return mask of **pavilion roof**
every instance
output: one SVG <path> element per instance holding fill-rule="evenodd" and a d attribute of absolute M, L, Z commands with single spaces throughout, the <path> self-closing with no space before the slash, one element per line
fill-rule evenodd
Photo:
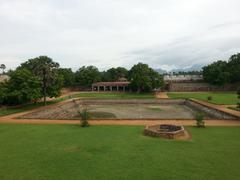
<path fill-rule="evenodd" d="M 127 86 L 131 83 L 127 81 L 122 82 L 124 81 L 116 81 L 114 82 L 100 82 L 94 83 L 91 85 L 96 86 Z"/>

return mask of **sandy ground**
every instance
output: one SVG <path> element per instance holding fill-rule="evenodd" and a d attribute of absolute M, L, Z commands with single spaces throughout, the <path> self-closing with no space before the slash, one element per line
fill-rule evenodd
<path fill-rule="evenodd" d="M 156 94 L 156 98 L 162 99 L 166 99 L 169 98 L 166 92 L 157 92 Z"/>

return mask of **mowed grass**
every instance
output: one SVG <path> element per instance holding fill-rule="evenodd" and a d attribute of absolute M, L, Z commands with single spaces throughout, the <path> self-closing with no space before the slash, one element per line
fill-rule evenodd
<path fill-rule="evenodd" d="M 78 97 L 91 98 L 101 98 L 118 99 L 148 99 L 155 98 L 154 94 L 152 93 L 110 93 L 112 92 L 105 93 L 99 92 L 101 93 L 95 92 L 82 92 L 84 93 L 79 93 L 74 95 L 74 97 Z"/>
<path fill-rule="evenodd" d="M 78 179 L 89 180 L 137 180 L 173 179 L 182 180 L 191 180 L 216 179 L 223 180 L 230 179 L 234 180 L 240 178 L 240 127 L 209 127 L 202 129 L 191 127 L 187 128 L 193 136 L 192 141 L 175 141 L 148 137 L 141 135 L 144 127 L 138 126 L 92 126 L 88 128 L 81 128 L 76 125 L 14 125 L 0 124 L 0 180 L 38 180 L 42 179 L 53 180 L 74 180 Z"/>
<path fill-rule="evenodd" d="M 236 92 L 189 92 L 185 93 L 177 92 L 176 93 L 172 92 L 167 95 L 171 98 L 193 98 L 197 99 L 210 102 L 216 104 L 227 104 L 225 105 L 237 104 L 238 100 Z M 212 99 L 213 100 L 209 101 L 207 99 L 210 95 L 212 98 Z"/>

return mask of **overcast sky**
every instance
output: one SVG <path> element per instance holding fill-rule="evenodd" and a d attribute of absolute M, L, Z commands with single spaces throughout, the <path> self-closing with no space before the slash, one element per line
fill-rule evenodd
<path fill-rule="evenodd" d="M 220 59 L 228 59 L 230 55 L 240 51 L 240 0 L 20 0 L 0 0 L 0 63 L 4 63 L 9 68 L 14 68 L 28 59 L 41 55 L 46 55 L 52 58 L 64 67 L 70 67 L 75 70 L 79 67 L 85 65 L 94 65 L 102 70 L 111 67 L 123 66 L 128 68 L 139 62 L 147 63 L 154 68 L 162 68 L 168 70 L 175 68 L 188 67 L 195 64 L 205 64 Z"/>

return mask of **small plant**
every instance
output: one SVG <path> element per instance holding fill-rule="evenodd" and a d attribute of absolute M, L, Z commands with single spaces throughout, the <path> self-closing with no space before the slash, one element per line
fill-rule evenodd
<path fill-rule="evenodd" d="M 240 86 L 237 91 L 238 98 L 240 101 Z M 238 102 L 237 105 L 237 109 L 240 110 L 240 102 Z"/>
<path fill-rule="evenodd" d="M 196 123 L 197 127 L 202 128 L 206 127 L 205 126 L 204 118 L 204 114 L 202 113 L 196 113 L 195 115 Z"/>
<path fill-rule="evenodd" d="M 237 109 L 240 110 L 240 102 L 238 102 L 237 105 Z"/>
<path fill-rule="evenodd" d="M 208 96 L 207 99 L 208 101 L 212 101 L 212 96 Z"/>
<path fill-rule="evenodd" d="M 90 126 L 88 122 L 88 121 L 90 118 L 90 113 L 88 112 L 87 105 L 85 104 L 81 104 L 81 105 L 76 102 L 74 98 L 72 101 L 77 112 L 79 117 L 81 118 L 80 121 L 80 126 L 82 127 L 86 127 Z"/>
<path fill-rule="evenodd" d="M 80 121 L 80 126 L 83 127 L 88 127 L 89 125 L 88 120 L 90 119 L 90 115 L 88 111 L 87 112 L 87 108 L 84 108 L 80 113 L 81 120 Z"/>

